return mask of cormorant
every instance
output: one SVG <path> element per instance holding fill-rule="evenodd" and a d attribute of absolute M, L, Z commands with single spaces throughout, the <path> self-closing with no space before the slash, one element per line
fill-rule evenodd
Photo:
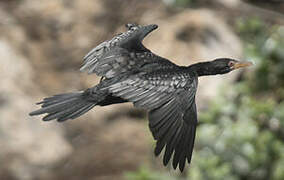
<path fill-rule="evenodd" d="M 141 44 L 144 37 L 157 28 L 155 24 L 144 26 L 133 24 L 127 24 L 127 31 L 116 36 L 111 40 L 103 42 L 89 52 L 84 58 L 84 63 L 80 70 L 95 74 L 102 77 L 100 83 L 84 91 L 54 95 L 53 97 L 44 98 L 42 102 L 36 103 L 41 105 L 41 109 L 31 112 L 30 116 L 48 113 L 43 117 L 43 121 L 49 121 L 55 119 L 60 122 L 79 117 L 97 105 L 101 106 L 105 106 L 118 103 L 132 102 L 135 107 L 142 108 L 148 110 L 149 122 L 149 126 L 154 138 L 157 142 L 154 152 L 157 157 L 164 148 L 163 164 L 166 166 L 172 157 L 172 165 L 175 170 L 178 165 L 181 172 L 183 171 L 186 159 L 190 164 L 194 144 L 197 121 L 197 114 L 195 100 L 195 96 L 197 89 L 198 77 L 202 76 L 211 75 L 224 74 L 236 69 L 252 65 L 250 62 L 241 62 L 233 59 L 225 58 L 216 59 L 212 61 L 196 63 L 189 66 L 179 66 L 153 53 Z"/>

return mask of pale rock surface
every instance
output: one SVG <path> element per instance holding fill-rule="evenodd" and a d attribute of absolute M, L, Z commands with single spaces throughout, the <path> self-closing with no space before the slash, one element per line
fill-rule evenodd
<path fill-rule="evenodd" d="M 38 91 L 31 81 L 32 72 L 33 72 L 28 62 L 23 56 L 19 55 L 9 42 L 2 37 L 0 41 L 0 107 L 0 159 L 6 159 L 5 163 L 1 163 L 0 168 L 4 166 L 12 172 L 9 172 L 19 179 L 32 179 L 41 174 L 49 171 L 49 167 L 56 163 L 60 162 L 72 152 L 72 148 L 68 142 L 64 139 L 62 129 L 58 124 L 50 123 L 43 126 L 43 122 L 34 120 L 34 119 L 28 116 L 28 114 L 32 108 L 34 99 L 32 95 Z M 38 167 L 46 167 L 46 170 L 42 170 Z"/>

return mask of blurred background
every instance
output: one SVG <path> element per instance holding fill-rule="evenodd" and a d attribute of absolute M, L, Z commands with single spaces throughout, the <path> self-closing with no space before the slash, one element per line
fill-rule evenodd
<path fill-rule="evenodd" d="M 64 179 L 75 180 L 81 179 L 92 180 L 180 180 L 184 179 L 199 180 L 239 180 L 255 179 L 260 180 L 284 180 L 284 20 L 284 2 L 280 0 L 143 0 L 0 0 L 0 180 L 60 180 Z M 210 60 L 219 57 L 227 57 L 254 61 L 254 67 L 221 76 L 200 78 L 197 101 L 199 114 L 199 121 L 192 163 L 182 174 L 168 167 L 164 168 L 160 157 L 155 158 L 153 152 L 155 143 L 148 128 L 147 115 L 145 111 L 133 108 L 131 103 L 104 107 L 97 107 L 85 115 L 77 119 L 63 123 L 51 122 L 42 122 L 40 117 L 29 117 L 28 113 L 38 108 L 34 103 L 39 101 L 44 97 L 60 93 L 82 90 L 95 84 L 100 80 L 97 76 L 78 72 L 83 56 L 96 45 L 120 32 L 125 31 L 124 24 L 131 22 L 146 24 L 158 24 L 159 28 L 144 40 L 145 45 L 155 53 L 167 58 L 180 65 L 187 65 L 200 61 Z"/>

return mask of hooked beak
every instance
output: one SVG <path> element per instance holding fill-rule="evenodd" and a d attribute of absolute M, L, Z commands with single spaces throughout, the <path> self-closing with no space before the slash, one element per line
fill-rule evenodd
<path fill-rule="evenodd" d="M 254 64 L 252 62 L 246 61 L 237 61 L 232 67 L 233 70 L 245 67 L 251 66 Z"/>

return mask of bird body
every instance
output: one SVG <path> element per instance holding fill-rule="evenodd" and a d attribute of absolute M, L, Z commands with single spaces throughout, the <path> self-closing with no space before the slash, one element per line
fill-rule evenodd
<path fill-rule="evenodd" d="M 132 102 L 135 107 L 142 108 L 148 110 L 149 122 L 149 126 L 154 138 L 157 142 L 154 155 L 158 156 L 164 148 L 163 164 L 167 165 L 172 157 L 172 164 L 175 169 L 178 165 L 181 172 L 183 171 L 186 160 L 190 163 L 192 155 L 195 137 L 197 122 L 197 114 L 195 100 L 199 76 L 221 74 L 227 73 L 235 69 L 250 65 L 250 63 L 240 63 L 236 60 L 225 58 L 217 59 L 213 61 L 194 64 L 186 67 L 176 65 L 168 60 L 153 53 L 142 45 L 142 39 L 159 26 L 151 25 L 144 26 L 131 24 L 127 24 L 128 31 L 120 34 L 111 39 L 100 44 L 88 53 L 84 58 L 84 63 L 80 70 L 95 74 L 102 77 L 100 83 L 84 91 L 80 92 L 61 94 L 46 98 L 37 104 L 41 104 L 41 109 L 31 112 L 30 115 L 48 114 L 42 120 L 47 121 L 55 119 L 60 122 L 79 117 L 97 105 L 104 106 L 119 103 Z"/>

